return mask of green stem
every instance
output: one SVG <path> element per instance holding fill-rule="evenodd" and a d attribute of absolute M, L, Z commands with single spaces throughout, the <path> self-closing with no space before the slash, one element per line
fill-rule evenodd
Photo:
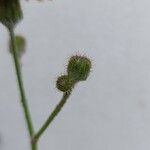
<path fill-rule="evenodd" d="M 32 140 L 33 143 L 37 143 L 37 142 L 41 136 L 45 131 L 51 123 L 61 110 L 64 105 L 71 94 L 71 91 L 67 92 L 66 91 L 63 95 L 62 99 L 61 100 L 57 106 L 55 108 L 46 121 L 40 129 L 35 135 Z"/>
<path fill-rule="evenodd" d="M 33 143 L 31 138 L 31 146 L 32 150 L 37 150 L 37 142 Z"/>
<path fill-rule="evenodd" d="M 16 51 L 15 38 L 14 29 L 12 27 L 8 27 L 9 32 L 11 41 L 13 56 L 14 64 L 16 72 L 17 79 L 19 91 L 20 93 L 21 102 L 23 109 L 25 117 L 27 124 L 28 131 L 30 136 L 30 139 L 32 139 L 32 138 L 34 134 L 34 133 L 31 117 L 28 106 L 25 94 L 25 90 L 24 89 L 22 77 L 21 70 L 19 62 Z M 32 149 L 32 150 L 36 150 L 36 146 L 31 145 Z"/>

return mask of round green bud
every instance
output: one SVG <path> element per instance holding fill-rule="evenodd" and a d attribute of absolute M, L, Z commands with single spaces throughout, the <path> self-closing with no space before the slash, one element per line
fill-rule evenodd
<path fill-rule="evenodd" d="M 16 36 L 15 37 L 15 41 L 16 51 L 18 58 L 21 58 L 24 53 L 25 53 L 26 41 L 24 37 L 19 35 L 18 35 Z M 12 48 L 11 41 L 9 41 L 9 50 L 12 55 Z"/>
<path fill-rule="evenodd" d="M 86 80 L 89 75 L 91 67 L 91 62 L 87 57 L 81 56 L 75 55 L 77 56 L 72 56 L 69 61 L 67 69 L 68 75 L 72 77 L 75 81 L 82 81 Z"/>
<path fill-rule="evenodd" d="M 21 20 L 23 15 L 22 14 L 21 6 L 20 5 L 20 1 L 18 0 L 0 0 L 0 22 L 6 26 L 9 27 L 13 27 Z"/>
<path fill-rule="evenodd" d="M 74 84 L 75 83 L 73 79 L 66 75 L 61 75 L 63 76 L 58 77 L 56 84 L 57 89 L 63 92 L 65 92 L 69 91 L 73 88 Z"/>

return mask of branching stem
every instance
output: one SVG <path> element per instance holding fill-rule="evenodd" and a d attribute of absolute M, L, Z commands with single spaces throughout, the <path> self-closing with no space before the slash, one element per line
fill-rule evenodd
<path fill-rule="evenodd" d="M 25 94 L 25 92 L 23 84 L 22 75 L 19 61 L 17 56 L 16 49 L 15 38 L 14 29 L 12 27 L 8 27 L 9 32 L 11 41 L 12 48 L 12 52 L 14 63 L 15 68 L 16 72 L 17 79 L 21 102 L 25 117 L 26 122 L 27 124 L 27 128 L 29 133 L 31 144 L 31 149 L 33 150 L 37 150 L 37 145 L 38 141 L 41 136 L 45 131 L 51 123 L 61 110 L 64 105 L 71 94 L 71 90 L 67 92 L 64 92 L 63 96 L 61 100 L 52 112 L 48 118 L 43 125 L 35 135 L 34 131 L 32 121 L 28 106 Z"/>

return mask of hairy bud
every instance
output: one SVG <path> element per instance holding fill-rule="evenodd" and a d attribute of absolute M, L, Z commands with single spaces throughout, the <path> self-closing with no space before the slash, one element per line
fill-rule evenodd
<path fill-rule="evenodd" d="M 0 22 L 6 26 L 9 27 L 14 27 L 22 18 L 22 11 L 21 9 L 19 0 L 0 0 Z"/>
<path fill-rule="evenodd" d="M 69 91 L 73 88 L 74 84 L 74 80 L 68 76 L 67 75 L 63 75 L 63 76 L 58 77 L 56 84 L 57 89 L 61 90 L 59 91 L 65 92 Z"/>
<path fill-rule="evenodd" d="M 91 62 L 87 57 L 81 56 L 75 55 L 77 56 L 72 56 L 69 61 L 69 63 L 67 69 L 68 75 L 72 77 L 75 81 L 82 81 L 86 80 L 89 75 L 91 67 Z"/>

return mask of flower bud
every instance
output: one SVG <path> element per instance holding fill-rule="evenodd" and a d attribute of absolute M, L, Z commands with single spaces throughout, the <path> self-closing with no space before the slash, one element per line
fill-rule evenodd
<path fill-rule="evenodd" d="M 69 91 L 73 88 L 74 84 L 74 80 L 68 76 L 67 75 L 63 75 L 59 77 L 58 78 L 56 84 L 57 89 L 58 89 L 63 92 L 65 92 Z"/>
<path fill-rule="evenodd" d="M 22 56 L 25 52 L 26 42 L 24 37 L 19 35 L 18 35 L 16 36 L 15 37 L 15 41 L 16 51 L 18 58 L 21 58 Z M 9 41 L 9 50 L 11 54 L 12 52 L 12 48 L 11 41 Z"/>
<path fill-rule="evenodd" d="M 81 56 L 79 56 L 75 55 L 77 56 L 72 56 L 69 61 L 69 63 L 67 69 L 68 75 L 72 77 L 75 81 L 82 81 L 86 80 L 89 75 L 91 67 L 91 62 L 87 57 Z"/>
<path fill-rule="evenodd" d="M 22 18 L 22 11 L 21 9 L 19 0 L 0 0 L 0 22 L 6 26 L 8 27 L 12 27 L 16 25 Z"/>

